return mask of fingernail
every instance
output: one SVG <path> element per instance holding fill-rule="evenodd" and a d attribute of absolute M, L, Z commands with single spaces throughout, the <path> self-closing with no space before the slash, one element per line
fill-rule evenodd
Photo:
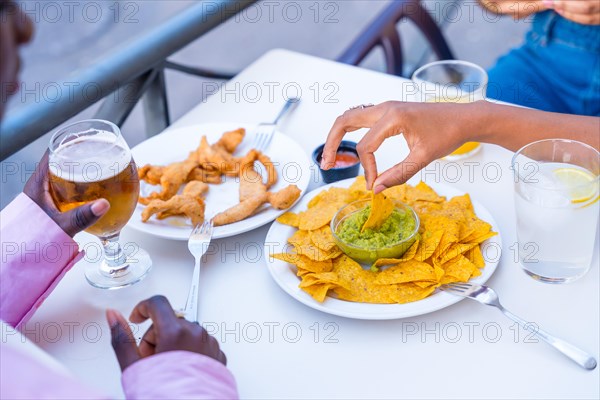
<path fill-rule="evenodd" d="M 377 184 L 374 188 L 373 190 L 375 194 L 377 194 L 383 191 L 388 188 L 385 185 L 381 184 Z"/>
<path fill-rule="evenodd" d="M 106 315 L 107 321 L 110 327 L 113 327 L 118 325 L 118 318 L 115 310 L 111 309 L 107 309 L 106 311 Z"/>
<path fill-rule="evenodd" d="M 552 8 L 554 5 L 554 1 L 552 0 L 543 0 L 542 2 L 544 6 L 548 8 Z"/>
<path fill-rule="evenodd" d="M 105 214 L 106 212 L 110 207 L 110 205 L 108 201 L 104 199 L 102 199 L 95 201 L 91 206 L 91 210 L 94 215 L 98 217 L 99 217 Z"/>

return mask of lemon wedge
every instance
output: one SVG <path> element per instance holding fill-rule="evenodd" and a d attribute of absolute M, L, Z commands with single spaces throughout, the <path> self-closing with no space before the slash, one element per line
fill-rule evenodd
<path fill-rule="evenodd" d="M 564 185 L 569 191 L 572 203 L 581 203 L 589 201 L 596 196 L 598 189 L 597 177 L 588 171 L 574 168 L 560 168 L 553 171 L 555 178 Z"/>

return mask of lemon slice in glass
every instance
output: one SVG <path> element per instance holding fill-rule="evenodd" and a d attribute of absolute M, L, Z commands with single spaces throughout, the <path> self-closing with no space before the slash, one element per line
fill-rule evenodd
<path fill-rule="evenodd" d="M 574 168 L 560 168 L 553 171 L 555 178 L 566 187 L 569 191 L 572 203 L 581 203 L 586 202 L 596 196 L 598 190 L 597 177 L 588 171 Z"/>

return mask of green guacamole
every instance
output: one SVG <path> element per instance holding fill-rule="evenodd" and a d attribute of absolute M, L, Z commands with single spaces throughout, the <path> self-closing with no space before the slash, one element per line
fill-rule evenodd
<path fill-rule="evenodd" d="M 370 204 L 362 210 L 352 214 L 342 221 L 336 232 L 340 239 L 348 244 L 365 249 L 379 249 L 397 244 L 399 242 L 408 238 L 415 231 L 416 223 L 412 215 L 403 210 L 395 209 L 389 217 L 384 222 L 380 228 L 376 230 L 367 229 L 361 233 L 361 229 L 368 218 L 371 208 Z"/>

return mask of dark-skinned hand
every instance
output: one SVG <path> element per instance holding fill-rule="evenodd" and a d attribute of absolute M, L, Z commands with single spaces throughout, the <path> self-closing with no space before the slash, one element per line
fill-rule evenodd
<path fill-rule="evenodd" d="M 198 353 L 212 358 L 226 365 L 227 360 L 225 355 L 220 349 L 219 344 L 215 338 L 211 336 L 199 324 L 190 322 L 182 318 L 178 318 L 168 300 L 163 296 L 154 296 L 135 305 L 129 320 L 134 323 L 141 323 L 150 318 L 152 324 L 143 336 L 139 346 L 136 343 L 135 338 L 126 319 L 116 310 L 107 310 L 106 317 L 111 330 L 112 345 L 122 370 L 141 359 L 156 354 L 171 351 L 188 351 Z"/>
<path fill-rule="evenodd" d="M 71 237 L 93 225 L 109 210 L 110 206 L 109 202 L 104 199 L 99 199 L 62 213 L 56 206 L 52 198 L 50 191 L 49 162 L 48 159 L 49 155 L 47 151 L 34 172 L 25 185 L 23 192 L 37 204 L 48 216 L 54 220 L 61 229 Z"/>

